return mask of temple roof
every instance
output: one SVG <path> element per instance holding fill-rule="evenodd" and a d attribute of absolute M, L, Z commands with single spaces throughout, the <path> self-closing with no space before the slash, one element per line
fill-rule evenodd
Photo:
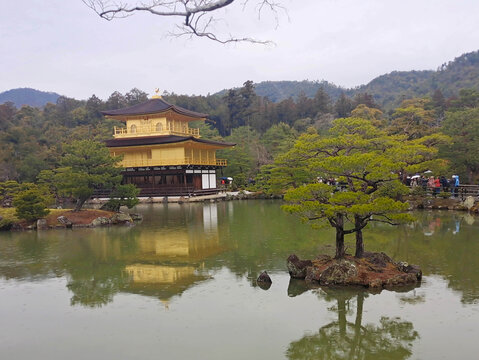
<path fill-rule="evenodd" d="M 114 110 L 108 110 L 100 112 L 104 115 L 109 116 L 130 116 L 152 114 L 165 112 L 171 110 L 183 115 L 196 118 L 203 118 L 207 117 L 207 114 L 200 113 L 188 110 L 179 106 L 174 105 L 170 104 L 161 98 L 153 98 L 145 102 L 128 107 L 120 109 Z"/>
<path fill-rule="evenodd" d="M 155 145 L 177 143 L 189 141 L 211 145 L 225 147 L 229 147 L 237 144 L 231 143 L 227 143 L 209 140 L 198 138 L 191 136 L 186 137 L 182 136 L 170 135 L 166 135 L 164 136 L 150 136 L 142 137 L 122 138 L 107 140 L 105 142 L 107 147 L 125 147 L 132 146 Z"/>

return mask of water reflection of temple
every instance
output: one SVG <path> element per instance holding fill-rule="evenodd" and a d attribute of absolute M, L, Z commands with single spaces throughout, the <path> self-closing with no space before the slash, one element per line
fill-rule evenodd
<path fill-rule="evenodd" d="M 177 295 L 181 295 L 185 290 L 196 284 L 209 278 L 204 265 L 205 260 L 210 257 L 222 252 L 226 249 L 221 243 L 218 231 L 217 211 L 216 203 L 199 207 L 192 207 L 193 212 L 179 212 L 178 215 L 186 216 L 187 227 L 171 227 L 166 224 L 155 231 L 139 232 L 135 242 L 137 247 L 135 251 L 122 257 L 126 262 L 125 271 L 129 279 L 122 290 L 128 292 L 157 297 L 164 302 Z"/>
<path fill-rule="evenodd" d="M 126 265 L 126 271 L 130 276 L 133 283 L 140 284 L 173 284 L 184 278 L 190 277 L 195 275 L 195 267 L 189 266 L 179 266 L 177 267 L 171 266 L 151 265 L 143 264 Z"/>

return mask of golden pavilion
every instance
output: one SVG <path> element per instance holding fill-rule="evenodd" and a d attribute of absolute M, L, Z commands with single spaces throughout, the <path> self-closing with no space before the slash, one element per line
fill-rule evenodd
<path fill-rule="evenodd" d="M 102 112 L 107 118 L 114 119 L 125 123 L 125 127 L 114 127 L 114 139 L 107 140 L 106 144 L 112 155 L 124 155 L 121 164 L 124 169 L 123 174 L 123 183 L 128 184 L 135 184 L 141 191 L 139 196 L 181 196 L 213 194 L 219 191 L 217 184 L 217 171 L 227 165 L 225 159 L 216 159 L 216 150 L 230 147 L 236 145 L 227 143 L 201 139 L 199 129 L 188 127 L 191 121 L 206 120 L 207 114 L 192 111 L 168 103 L 156 94 L 148 101 L 122 109 L 112 110 Z"/>

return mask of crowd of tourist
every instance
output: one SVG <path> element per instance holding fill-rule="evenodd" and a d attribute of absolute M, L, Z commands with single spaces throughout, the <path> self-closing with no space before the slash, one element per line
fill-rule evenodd
<path fill-rule="evenodd" d="M 451 196 L 457 197 L 459 193 L 459 187 L 460 183 L 458 175 L 452 175 L 449 179 L 444 176 L 429 176 L 417 174 L 413 176 L 406 176 L 405 185 L 412 188 L 421 187 L 426 191 L 435 196 L 441 192 L 451 193 Z M 345 182 L 341 182 L 334 178 L 326 178 L 318 177 L 317 182 L 336 186 L 339 191 L 343 190 L 347 184 Z"/>
<path fill-rule="evenodd" d="M 450 179 L 449 179 L 444 176 L 431 176 L 427 177 L 426 175 L 414 175 L 406 178 L 406 185 L 411 187 L 415 187 L 420 186 L 429 191 L 434 195 L 436 195 L 441 192 L 451 192 L 452 196 L 457 196 L 458 192 L 458 188 L 460 184 L 458 175 L 452 175 Z"/>

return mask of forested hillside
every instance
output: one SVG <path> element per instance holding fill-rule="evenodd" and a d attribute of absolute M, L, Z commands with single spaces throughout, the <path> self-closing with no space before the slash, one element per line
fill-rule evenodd
<path fill-rule="evenodd" d="M 240 183 L 256 177 L 262 168 L 269 166 L 275 158 L 286 152 L 294 143 L 300 134 L 307 132 L 326 134 L 334 119 L 352 116 L 368 119 L 378 126 L 387 128 L 390 133 L 403 135 L 411 139 L 430 134 L 444 132 L 454 137 L 457 141 L 442 149 L 444 159 L 451 159 L 450 169 L 473 181 L 479 177 L 479 118 L 477 110 L 479 106 L 479 52 L 462 56 L 443 66 L 437 71 L 407 72 L 397 72 L 377 78 L 369 84 L 352 92 L 336 92 L 331 96 L 334 86 L 325 82 L 315 83 L 317 90 L 312 94 L 313 88 L 275 102 L 268 96 L 259 95 L 253 81 L 246 81 L 241 88 L 231 89 L 221 95 L 191 96 L 164 93 L 163 98 L 167 101 L 194 111 L 210 114 L 207 123 L 192 125 L 200 127 L 201 137 L 232 142 L 238 144 L 234 149 L 224 151 L 220 156 L 228 159 L 229 166 L 224 171 L 225 175 L 234 176 Z M 61 96 L 53 103 L 48 103 L 42 107 L 24 106 L 17 109 L 11 101 L 0 105 L 0 180 L 34 181 L 41 170 L 56 167 L 62 154 L 64 145 L 78 139 L 106 140 L 112 137 L 114 127 L 124 125 L 104 118 L 99 111 L 126 107 L 149 99 L 146 93 L 136 88 L 125 94 L 114 92 L 104 101 L 93 94 L 88 100 L 78 100 Z M 305 82 L 296 82 L 288 88 L 290 92 L 303 86 Z M 269 92 L 274 88 L 273 83 L 269 83 Z"/>
<path fill-rule="evenodd" d="M 343 88 L 327 81 L 266 81 L 254 84 L 256 94 L 270 102 L 279 103 L 289 99 L 295 102 L 304 97 L 313 99 L 320 88 L 326 93 L 332 101 L 336 101 L 344 94 L 352 98 L 358 94 L 365 93 L 371 94 L 375 102 L 385 110 L 390 110 L 400 105 L 404 99 L 426 96 L 432 96 L 436 90 L 440 90 L 445 97 L 451 97 L 457 95 L 460 89 L 466 88 L 479 89 L 479 51 L 464 54 L 449 62 L 441 65 L 436 71 L 431 70 L 415 71 L 396 71 L 376 77 L 367 84 L 350 89 Z M 0 104 L 9 101 L 13 102 L 17 108 L 26 105 L 36 107 L 43 107 L 47 102 L 55 103 L 60 96 L 55 93 L 39 91 L 32 89 L 25 88 L 21 89 L 15 89 L 0 93 Z M 214 98 L 222 98 L 230 91 L 226 89 L 211 96 L 207 96 L 209 102 L 216 103 Z M 239 87 L 231 90 L 238 91 Z"/>
<path fill-rule="evenodd" d="M 395 71 L 388 74 L 382 75 L 374 79 L 366 85 L 363 85 L 353 90 L 352 93 L 361 92 L 366 92 L 372 95 L 377 102 L 384 108 L 392 108 L 400 104 L 402 100 L 414 97 L 424 96 L 431 92 L 429 81 L 435 72 L 433 71 L 410 71 L 404 72 Z"/>
<path fill-rule="evenodd" d="M 375 100 L 384 108 L 390 109 L 399 105 L 404 99 L 428 95 L 431 96 L 436 90 L 440 90 L 446 97 L 456 96 L 461 88 L 470 88 L 479 90 L 479 51 L 469 53 L 465 54 L 458 57 L 446 64 L 441 65 L 436 71 L 421 71 L 395 72 L 377 77 L 367 84 L 354 89 L 353 93 L 362 92 L 366 92 L 373 95 Z"/>
<path fill-rule="evenodd" d="M 479 89 L 479 51 L 463 54 L 447 64 L 444 64 L 431 76 L 430 85 L 431 90 L 439 89 L 443 92 L 445 96 L 453 96 L 458 93 L 460 89 L 467 88 Z"/>
<path fill-rule="evenodd" d="M 326 81 L 309 81 L 305 80 L 303 81 L 266 81 L 255 84 L 256 93 L 260 96 L 266 97 L 273 102 L 278 102 L 290 98 L 296 99 L 302 92 L 306 97 L 313 98 L 318 90 L 321 88 L 334 100 L 340 97 L 341 93 L 347 90 Z"/>
<path fill-rule="evenodd" d="M 53 92 L 49 92 L 41 91 L 29 88 L 16 88 L 18 89 L 13 89 L 0 93 L 0 104 L 11 102 L 18 108 L 24 105 L 27 105 L 35 107 L 42 107 L 48 103 L 55 103 L 60 96 L 59 94 Z"/>
<path fill-rule="evenodd" d="M 440 90 L 436 90 L 432 97 L 410 98 L 405 100 L 395 109 L 385 112 L 370 94 L 357 92 L 352 98 L 342 93 L 334 102 L 321 86 L 311 98 L 302 93 L 295 99 L 289 98 L 276 103 L 256 94 L 253 81 L 246 81 L 241 88 L 229 90 L 224 96 L 188 96 L 164 93 L 163 98 L 167 101 L 195 111 L 210 114 L 207 123 L 191 124 L 200 128 L 201 137 L 238 144 L 234 148 L 222 151 L 218 157 L 227 159 L 229 166 L 223 170 L 224 175 L 233 176 L 238 184 L 244 184 L 250 179 L 268 177 L 268 168 L 273 161 L 291 148 L 300 134 L 309 133 L 326 134 L 331 127 L 334 119 L 352 116 L 366 119 L 394 134 L 402 135 L 411 140 L 428 135 L 446 133 L 455 140 L 442 148 L 444 158 L 450 160 L 447 164 L 450 173 L 455 172 L 473 182 L 479 175 L 479 92 L 472 89 L 462 89 L 457 96 L 445 97 Z M 11 103 L 0 104 L 0 180 L 35 181 L 40 171 L 57 167 L 66 145 L 75 140 L 92 139 L 100 141 L 112 138 L 114 126 L 125 126 L 121 123 L 103 118 L 100 111 L 108 109 L 116 109 L 136 104 L 148 100 L 147 94 L 136 88 L 125 94 L 114 92 L 104 101 L 93 95 L 85 101 L 60 96 L 55 104 L 50 103 L 41 108 L 25 106 L 18 109 Z"/>
<path fill-rule="evenodd" d="M 377 103 L 387 110 L 397 107 L 405 99 L 427 95 L 431 96 L 436 90 L 440 90 L 447 97 L 457 95 L 460 89 L 467 88 L 479 89 L 479 51 L 469 53 L 464 54 L 449 62 L 438 67 L 436 71 L 431 70 L 417 71 L 395 71 L 380 76 L 372 80 L 367 84 L 351 89 L 346 89 L 326 81 L 268 81 L 255 84 L 255 88 L 258 95 L 263 96 L 274 102 L 279 102 L 290 97 L 296 100 L 302 93 L 307 97 L 312 98 L 320 87 L 334 100 L 338 99 L 343 92 L 352 98 L 359 93 L 367 93 L 372 95 Z"/>

